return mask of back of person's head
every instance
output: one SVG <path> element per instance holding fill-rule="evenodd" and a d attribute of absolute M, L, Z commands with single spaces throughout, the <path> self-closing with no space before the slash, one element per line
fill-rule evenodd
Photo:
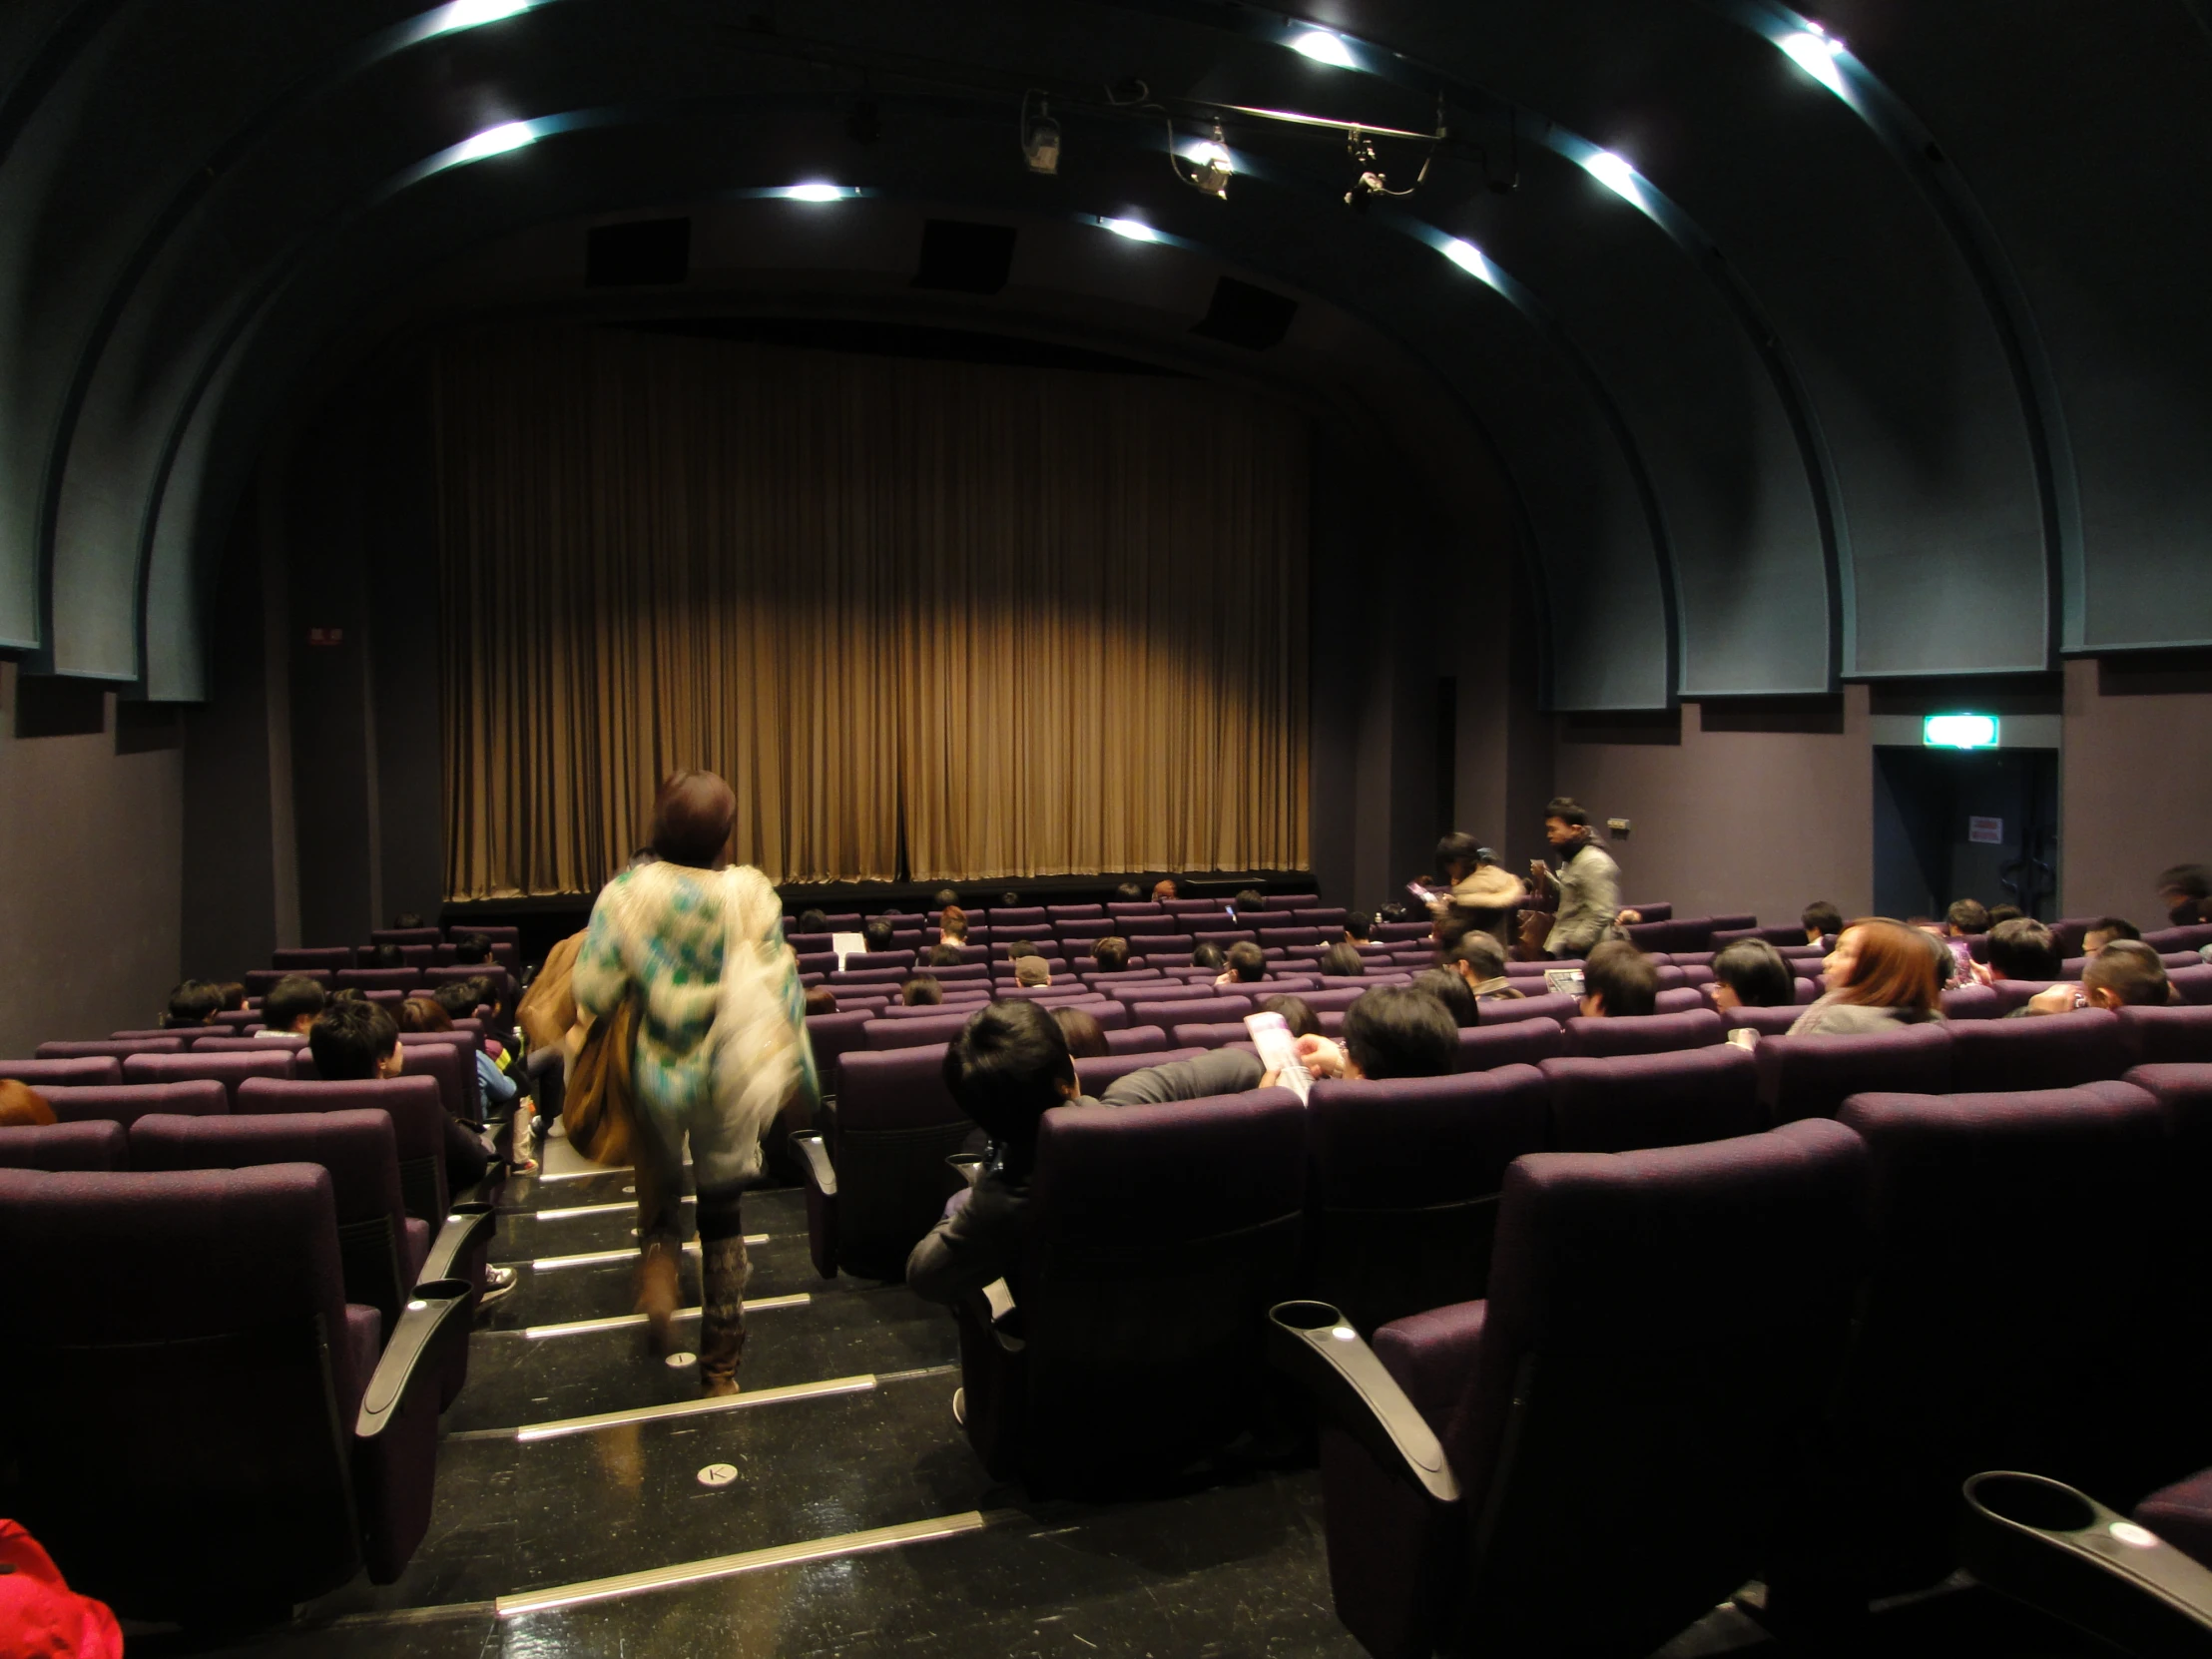
<path fill-rule="evenodd" d="M 1008 960 L 1017 961 L 1025 957 L 1041 956 L 1041 952 L 1034 942 L 1026 939 L 1012 941 L 1008 947 Z"/>
<path fill-rule="evenodd" d="M 2157 950 L 2138 940 L 2116 939 L 2107 943 L 2085 966 L 2081 982 L 2084 993 L 2100 1005 L 2163 1006 L 2170 1000 L 2170 982 Z"/>
<path fill-rule="evenodd" d="M 1232 902 L 1235 912 L 1241 916 L 1256 916 L 1266 912 L 1267 906 L 1265 894 L 1258 888 L 1248 888 L 1238 892 Z"/>
<path fill-rule="evenodd" d="M 363 1081 L 376 1079 L 398 1043 L 398 1026 L 380 1005 L 364 1001 L 333 1001 L 309 1029 L 309 1045 L 318 1075 L 323 1081 Z"/>
<path fill-rule="evenodd" d="M 738 804 L 729 784 L 713 773 L 693 770 L 673 773 L 661 784 L 654 809 L 650 841 L 654 853 L 667 862 L 698 867 L 714 867 L 727 851 Z"/>
<path fill-rule="evenodd" d="M 1440 838 L 1435 849 L 1436 868 L 1440 871 L 1447 871 L 1454 866 L 1462 866 L 1470 872 L 1477 866 L 1482 848 L 1476 837 L 1466 832 L 1451 831 Z"/>
<path fill-rule="evenodd" d="M 1265 976 L 1267 963 L 1264 951 L 1257 943 L 1247 940 L 1234 943 L 1227 952 L 1226 965 L 1240 982 L 1257 982 Z"/>
<path fill-rule="evenodd" d="M 1032 952 L 1018 957 L 1014 962 L 1017 985 L 1025 988 L 1046 986 L 1050 981 L 1049 969 L 1044 958 Z"/>
<path fill-rule="evenodd" d="M 1791 1005 L 1795 995 L 1794 973 L 1778 949 L 1767 940 L 1746 938 L 1733 941 L 1714 956 L 1711 968 L 1717 981 L 1728 986 L 1741 1006 L 1776 1007 Z"/>
<path fill-rule="evenodd" d="M 1840 909 L 1832 901 L 1818 900 L 1806 907 L 1800 919 L 1808 935 L 1834 936 L 1842 931 L 1843 919 Z"/>
<path fill-rule="evenodd" d="M 1456 963 L 1464 963 L 1468 972 L 1477 983 L 1503 976 L 1506 970 L 1504 950 L 1495 937 L 1486 931 L 1459 922 L 1455 924 L 1448 919 L 1439 941 L 1439 960 L 1447 969 Z"/>
<path fill-rule="evenodd" d="M 397 1004 L 396 1024 L 400 1031 L 410 1033 L 448 1031 L 454 1030 L 454 1019 L 433 997 L 412 993 Z"/>
<path fill-rule="evenodd" d="M 1597 998 L 1605 1017 L 1632 1017 L 1653 1014 L 1660 982 L 1657 969 L 1647 954 L 1627 940 L 1609 940 L 1591 949 L 1583 967 L 1585 996 Z"/>
<path fill-rule="evenodd" d="M 310 1020 L 321 1013 L 328 1000 L 322 986 L 316 981 L 303 975 L 287 974 L 277 980 L 263 998 L 262 1017 L 268 1029 L 290 1032 L 302 1016 Z"/>
<path fill-rule="evenodd" d="M 1109 935 L 1095 941 L 1089 952 L 1096 965 L 1101 971 L 1118 972 L 1127 969 L 1130 953 L 1130 944 L 1126 938 L 1116 935 Z"/>
<path fill-rule="evenodd" d="M 1893 1007 L 1931 1014 L 1938 1008 L 1942 979 L 1936 952 L 1949 957 L 1948 949 L 1927 934 L 1894 919 L 1877 917 L 1851 921 L 1839 936 L 1838 955 L 1849 953 L 1848 977 L 1830 993 L 1840 1001 L 1867 1006 Z"/>
<path fill-rule="evenodd" d="M 1144 892 L 1140 884 L 1133 880 L 1125 880 L 1115 888 L 1116 900 L 1122 902 L 1143 902 Z"/>
<path fill-rule="evenodd" d="M 1456 1026 L 1463 1029 L 1475 1026 L 1479 1019 L 1478 1004 L 1472 990 L 1459 974 L 1441 969 L 1427 969 L 1415 975 L 1411 987 L 1436 997 L 1451 1015 Z"/>
<path fill-rule="evenodd" d="M 2017 980 L 2053 980 L 2061 974 L 2063 960 L 2058 951 L 2051 930 L 2039 921 L 2018 916 L 1992 927 L 1989 932 L 1988 965 L 1994 975 Z"/>
<path fill-rule="evenodd" d="M 405 966 L 405 958 L 399 946 L 388 943 L 373 946 L 370 953 L 370 966 L 377 969 L 397 969 Z"/>
<path fill-rule="evenodd" d="M 826 913 L 818 908 L 809 907 L 799 914 L 794 930 L 803 934 L 820 934 L 830 931 L 830 924 Z"/>
<path fill-rule="evenodd" d="M 998 902 L 1001 907 L 1012 908 L 1020 907 L 1021 901 L 1018 892 L 1008 888 L 1000 894 Z"/>
<path fill-rule="evenodd" d="M 1173 900 L 1179 896 L 1179 884 L 1174 877 L 1164 877 L 1153 886 L 1152 896 L 1155 901 Z"/>
<path fill-rule="evenodd" d="M 1260 1002 L 1258 1010 L 1280 1014 L 1284 1019 L 1293 1037 L 1320 1035 L 1320 1023 L 1317 1015 L 1306 999 L 1295 994 L 1282 993 L 1269 996 Z"/>
<path fill-rule="evenodd" d="M 2185 863 L 2167 867 L 2157 876 L 2156 889 L 2163 897 L 2193 899 L 2201 903 L 2212 898 L 2212 867 L 2202 863 Z"/>
<path fill-rule="evenodd" d="M 863 941 L 868 952 L 881 952 L 891 948 L 893 929 L 891 922 L 886 918 L 878 916 L 865 921 L 862 928 Z"/>
<path fill-rule="evenodd" d="M 1402 903 L 1395 901 L 1389 901 L 1379 905 L 1375 913 L 1379 922 L 1389 924 L 1401 923 L 1407 919 L 1406 907 Z"/>
<path fill-rule="evenodd" d="M 933 1006 L 943 1004 L 943 994 L 940 982 L 933 975 L 915 974 L 904 979 L 900 986 L 901 1003 L 905 1006 Z"/>
<path fill-rule="evenodd" d="M 1191 965 L 1199 967 L 1222 968 L 1226 965 L 1226 955 L 1219 945 L 1210 941 L 1196 944 L 1191 957 Z"/>
<path fill-rule="evenodd" d="M 994 1138 L 1020 1148 L 1032 1147 L 1043 1112 L 1065 1100 L 1075 1084 L 1074 1066 L 1062 1028 L 1051 1012 L 1026 999 L 997 1000 L 978 1010 L 947 1046 L 941 1077 L 956 1104 Z"/>
<path fill-rule="evenodd" d="M 165 1029 L 206 1025 L 223 1007 L 223 994 L 221 986 L 205 979 L 188 978 L 175 987 L 170 995 L 161 1024 Z"/>
<path fill-rule="evenodd" d="M 960 965 L 964 959 L 962 945 L 941 940 L 927 951 L 926 965 L 936 967 Z"/>
<path fill-rule="evenodd" d="M 940 887 L 933 896 L 933 903 L 940 911 L 958 905 L 958 896 L 956 890 L 949 887 Z"/>
<path fill-rule="evenodd" d="M 1955 900 L 1948 906 L 1945 919 L 1948 926 L 1963 935 L 1974 935 L 1987 931 L 1990 924 L 1988 909 L 1979 901 L 1969 897 Z"/>
<path fill-rule="evenodd" d="M 488 935 L 474 931 L 457 934 L 453 940 L 457 963 L 464 964 L 489 963 L 493 958 L 492 946 Z"/>
<path fill-rule="evenodd" d="M 809 1016 L 834 1014 L 837 1010 L 837 1002 L 834 992 L 826 985 L 817 985 L 805 989 L 805 1013 Z"/>
<path fill-rule="evenodd" d="M 2009 904 L 2000 904 L 1989 908 L 1990 923 L 1992 928 L 2002 922 L 2021 918 L 2023 913 L 2017 906 Z"/>
<path fill-rule="evenodd" d="M 247 988 L 243 982 L 224 982 L 221 987 L 224 1011 L 238 1011 L 245 1007 L 247 1000 Z"/>
<path fill-rule="evenodd" d="M 1327 974 L 1342 976 L 1360 976 L 1366 972 L 1365 958 L 1356 946 L 1346 941 L 1340 941 L 1329 946 L 1321 957 L 1322 971 Z"/>
<path fill-rule="evenodd" d="M 483 981 L 471 979 L 464 981 L 448 982 L 435 987 L 429 994 L 449 1015 L 456 1019 L 466 1017 L 473 1013 L 483 1000 L 480 990 Z"/>
<path fill-rule="evenodd" d="M 360 1002 L 368 1000 L 363 991 L 356 987 L 345 986 L 336 988 L 329 992 L 326 1001 L 326 1005 L 342 1002 Z"/>
<path fill-rule="evenodd" d="M 1410 986 L 1381 986 L 1363 993 L 1346 1012 L 1342 1041 L 1350 1061 L 1366 1079 L 1376 1080 L 1446 1075 L 1451 1071 L 1457 1056 L 1458 1028 L 1443 1003 L 1435 996 Z"/>
<path fill-rule="evenodd" d="M 57 1122 L 57 1116 L 47 1099 L 22 1081 L 14 1079 L 0 1079 L 0 1128 L 51 1126 Z"/>
<path fill-rule="evenodd" d="M 2124 917 L 2108 915 L 2095 919 L 2083 932 L 2083 948 L 2086 955 L 2095 955 L 2104 945 L 2117 940 L 2140 940 L 2141 932 L 2136 924 Z"/>
<path fill-rule="evenodd" d="M 1375 917 L 1369 912 L 1357 910 L 1347 910 L 1343 926 L 1348 940 L 1364 942 L 1370 940 L 1375 923 Z"/>
<path fill-rule="evenodd" d="M 956 904 L 944 906 L 939 913 L 939 925 L 942 936 L 949 940 L 963 940 L 967 937 L 969 924 L 965 910 Z"/>
<path fill-rule="evenodd" d="M 1076 1059 L 1104 1057 L 1109 1051 L 1106 1035 L 1097 1018 L 1089 1012 L 1079 1008 L 1065 1007 L 1052 1010 L 1053 1017 L 1061 1028 L 1071 1058 Z"/>
<path fill-rule="evenodd" d="M 425 925 L 420 914 L 413 912 L 401 912 L 395 917 L 394 928 L 401 930 L 421 930 Z"/>
<path fill-rule="evenodd" d="M 1546 819 L 1557 819 L 1571 828 L 1588 828 L 1589 816 L 1586 810 L 1573 798 L 1561 796 L 1554 798 L 1547 803 L 1544 814 Z"/>

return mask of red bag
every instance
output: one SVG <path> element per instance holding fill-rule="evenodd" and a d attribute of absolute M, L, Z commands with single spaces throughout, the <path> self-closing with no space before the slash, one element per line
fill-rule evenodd
<path fill-rule="evenodd" d="M 0 1520 L 0 1653 L 12 1659 L 123 1659 L 123 1638 L 115 1615 L 104 1603 L 72 1592 L 44 1548 L 13 1520 Z"/>

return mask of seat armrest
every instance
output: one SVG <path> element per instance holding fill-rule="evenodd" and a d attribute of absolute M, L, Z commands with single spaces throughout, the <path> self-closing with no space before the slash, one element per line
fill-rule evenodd
<path fill-rule="evenodd" d="M 421 1387 L 438 1387 L 450 1345 L 467 1341 L 471 1287 L 458 1279 L 419 1282 L 405 1306 L 364 1392 L 353 1432 L 357 1441 L 370 1442 L 401 1415 L 411 1396 Z"/>
<path fill-rule="evenodd" d="M 1441 1445 L 1425 1418 L 1341 1312 L 1327 1303 L 1300 1300 L 1271 1308 L 1269 1354 L 1271 1365 L 1293 1378 L 1326 1417 L 1362 1443 L 1382 1467 L 1408 1481 L 1438 1504 L 1457 1504 L 1461 1491 Z"/>
<path fill-rule="evenodd" d="M 945 1161 L 972 1191 L 988 1168 L 988 1160 L 983 1154 L 963 1153 L 949 1156 Z"/>
<path fill-rule="evenodd" d="M 466 1261 L 472 1249 L 482 1241 L 487 1241 L 496 1221 L 495 1209 L 489 1204 L 471 1201 L 453 1205 L 426 1258 L 422 1273 L 418 1277 L 418 1285 L 448 1279 L 467 1279 Z"/>
<path fill-rule="evenodd" d="M 2135 1653 L 2160 1656 L 2212 1655 L 2212 1571 L 2129 1519 L 2062 1482 L 2031 1474 L 1988 1470 L 1964 1482 L 1959 1561 L 1981 1583 Z"/>
<path fill-rule="evenodd" d="M 823 1135 L 809 1132 L 794 1134 L 790 1143 L 801 1155 L 802 1169 L 810 1185 L 824 1197 L 834 1197 L 837 1191 L 836 1175 Z"/>

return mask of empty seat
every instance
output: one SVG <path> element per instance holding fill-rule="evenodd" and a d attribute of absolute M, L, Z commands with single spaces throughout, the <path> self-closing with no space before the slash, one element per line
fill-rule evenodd
<path fill-rule="evenodd" d="M 2212 1004 L 2212 963 L 2202 967 L 2173 969 L 2169 973 L 2169 983 L 2184 1001 L 2196 1005 Z"/>
<path fill-rule="evenodd" d="M 2186 1005 L 2155 1007 L 2124 1007 L 2114 1011 L 2130 1065 L 2176 1062 L 2212 1062 L 2212 1007 Z"/>
<path fill-rule="evenodd" d="M 1021 906 L 1019 907 L 993 908 L 989 913 L 989 924 L 994 934 L 1005 934 L 1008 929 L 1028 928 L 1045 929 L 1048 917 L 1042 906 Z"/>
<path fill-rule="evenodd" d="M 1067 920 L 1084 921 L 1103 919 L 1106 914 L 1105 906 L 1101 903 L 1050 904 L 1044 907 L 1046 916 L 1053 921 Z"/>
<path fill-rule="evenodd" d="M 1550 1019 L 1562 1023 L 1578 1015 L 1578 1003 L 1575 997 L 1564 994 L 1545 993 L 1518 997 L 1484 997 L 1478 1001 L 1479 1024 L 1486 1026 L 1527 1019 Z"/>
<path fill-rule="evenodd" d="M 1564 1054 L 1564 1032 L 1558 1021 L 1541 1017 L 1459 1030 L 1455 1071 L 1478 1072 L 1512 1064 L 1532 1064 Z"/>
<path fill-rule="evenodd" d="M 1566 1055 L 1590 1057 L 1663 1053 L 1723 1043 L 1727 1029 L 1720 1015 L 1707 1007 L 1683 1012 L 1623 1017 L 1576 1017 L 1564 1021 Z"/>
<path fill-rule="evenodd" d="M 970 1305 L 957 1309 L 968 1436 L 992 1476 L 1023 1481 L 1030 1497 L 1122 1492 L 1165 1482 L 1234 1439 L 1255 1420 L 1265 1388 L 1266 1309 L 1295 1285 L 1306 1184 L 1306 1110 L 1285 1090 L 1260 1090 L 1238 1095 L 1127 1108 L 1071 1107 L 1048 1112 L 1040 1128 L 1027 1231 L 1015 1266 L 1007 1273 L 1020 1348 L 1009 1352 L 1006 1323 L 994 1328 Z"/>
<path fill-rule="evenodd" d="M 1140 1053 L 1152 1054 L 1157 1062 L 1159 1051 L 1168 1048 L 1167 1032 L 1158 1025 L 1134 1025 L 1123 1029 L 1107 1029 L 1105 1034 L 1109 1055 Z"/>
<path fill-rule="evenodd" d="M 1664 1015 L 1710 1009 L 1712 1005 L 1700 988 L 1684 984 L 1677 984 L 1660 990 L 1655 1000 L 1655 1013 Z"/>
<path fill-rule="evenodd" d="M 1075 1063 L 1080 1094 L 1094 1098 L 1112 1083 L 1129 1074 L 1158 1065 L 1195 1057 L 1205 1050 L 1198 1046 L 1181 1046 L 1170 1049 L 1163 1045 L 1102 1056 L 1077 1059 Z"/>
<path fill-rule="evenodd" d="M 871 1051 L 946 1044 L 964 1028 L 970 1016 L 970 1011 L 943 1012 L 934 1010 L 924 1017 L 889 1018 L 887 1009 L 886 1016 L 867 1022 L 863 1030 L 863 1045 Z"/>
<path fill-rule="evenodd" d="M 1319 904 L 1319 894 L 1312 892 L 1265 894 L 1265 907 L 1270 910 L 1295 910 Z"/>
<path fill-rule="evenodd" d="M 296 1050 L 307 1046 L 307 1037 L 293 1034 L 269 1034 L 214 1037 L 203 1038 L 192 1046 L 191 1052 L 202 1055 L 221 1053 L 267 1053 Z"/>
<path fill-rule="evenodd" d="M 1149 996 L 1129 1001 L 1130 1020 L 1133 1025 L 1151 1024 L 1169 1027 L 1181 1024 L 1221 1023 L 1241 1020 L 1256 1006 L 1252 996 L 1224 991 L 1201 997 Z"/>
<path fill-rule="evenodd" d="M 939 1218 L 944 1202 L 960 1181 L 944 1161 L 980 1132 L 953 1102 L 941 1076 L 946 1044 L 942 1041 L 926 1046 L 850 1051 L 843 1057 L 836 1108 L 822 1129 L 798 1143 L 806 1160 L 811 1253 L 817 1270 L 827 1279 L 842 1271 L 882 1280 L 902 1279 L 906 1255 Z"/>
<path fill-rule="evenodd" d="M 1756 1067 L 1751 1053 L 1726 1043 L 1676 1052 L 1633 1054 L 1601 1059 L 1567 1057 L 1542 1061 L 1540 1068 L 1550 1086 L 1551 1145 L 1561 1151 L 1611 1152 L 1689 1144 L 1755 1132 L 1760 1126 Z"/>
<path fill-rule="evenodd" d="M 113 1171 L 128 1168 L 128 1143 L 125 1128 L 111 1120 L 94 1119 L 41 1126 L 0 1126 L 0 1168 L 51 1171 Z"/>
<path fill-rule="evenodd" d="M 1305 946 L 1318 946 L 1324 941 L 1320 928 L 1308 926 L 1266 927 L 1258 930 L 1257 941 L 1264 949 L 1286 949 Z"/>
<path fill-rule="evenodd" d="M 1104 919 L 1055 921 L 1054 933 L 1071 955 L 1087 954 L 1090 942 L 1115 934 L 1114 923 Z"/>
<path fill-rule="evenodd" d="M 443 942 L 442 934 L 437 927 L 373 929 L 368 936 L 371 946 L 388 944 L 401 947 L 428 946 L 433 947 Z"/>
<path fill-rule="evenodd" d="M 1172 1027 L 1172 1040 L 1179 1047 L 1209 1050 L 1251 1040 L 1247 1027 L 1240 1021 L 1221 1022 L 1178 1023 Z"/>
<path fill-rule="evenodd" d="M 0 1259 L 39 1267 L 0 1275 L 0 1344 L 11 1358 L 0 1393 L 9 1422 L 38 1430 L 13 1437 L 15 1514 L 67 1567 L 73 1586 L 136 1618 L 191 1618 L 243 1607 L 257 1613 L 319 1596 L 366 1567 L 376 1583 L 395 1579 L 428 1525 L 436 1447 L 439 1377 L 451 1345 L 466 1343 L 467 1297 L 450 1281 L 420 1287 L 391 1342 L 381 1342 L 377 1311 L 344 1300 L 330 1177 L 319 1166 L 286 1164 L 231 1171 L 58 1175 L 0 1172 Z"/>
<path fill-rule="evenodd" d="M 1295 926 L 1317 928 L 1333 936 L 1343 931 L 1347 911 L 1342 907 L 1299 907 L 1292 912 L 1292 921 Z"/>
<path fill-rule="evenodd" d="M 135 1053 L 183 1053 L 186 1047 L 185 1041 L 175 1035 L 166 1037 L 117 1040 L 59 1041 L 41 1043 L 35 1051 L 37 1060 L 49 1060 L 114 1057 L 119 1060 Z"/>
<path fill-rule="evenodd" d="M 1977 984 L 1942 990 L 1939 1000 L 1941 1014 L 1949 1021 L 1986 1020 L 1998 1017 L 2002 1011 L 2001 1001 L 1992 989 Z"/>
<path fill-rule="evenodd" d="M 1362 1334 L 1404 1316 L 1485 1295 L 1498 1190 L 1514 1158 L 1545 1148 L 1547 1085 L 1541 1071 L 1524 1064 L 1459 1076 L 1382 1081 L 1317 1081 L 1308 1100 L 1312 1181 L 1308 1254 L 1314 1294 L 1341 1309 Z"/>
<path fill-rule="evenodd" d="M 353 952 L 349 946 L 280 949 L 272 952 L 271 967 L 277 974 L 307 971 L 329 973 L 353 967 Z"/>
<path fill-rule="evenodd" d="M 16 1079 L 37 1089 L 49 1086 L 95 1086 L 120 1084 L 123 1080 L 123 1059 L 109 1055 L 67 1059 L 37 1060 L 0 1060 L 0 1079 Z"/>
<path fill-rule="evenodd" d="M 200 1080 L 165 1084 L 46 1087 L 42 1092 L 60 1121 L 112 1120 L 128 1128 L 138 1117 L 151 1113 L 217 1115 L 231 1112 L 231 1092 L 218 1080 Z"/>
<path fill-rule="evenodd" d="M 423 983 L 423 971 L 414 966 L 394 968 L 349 968 L 338 971 L 334 977 L 338 988 L 352 988 L 364 991 L 386 990 L 411 991 Z"/>
<path fill-rule="evenodd" d="M 1504 1179 L 1487 1300 L 1452 1305 L 1383 1326 L 1369 1357 L 1317 1303 L 1278 1310 L 1285 1362 L 1314 1380 L 1326 1420 L 1321 1457 L 1330 1576 L 1337 1614 L 1370 1653 L 1647 1654 L 1765 1567 L 1781 1521 L 1776 1500 L 1792 1447 L 1821 1413 L 1845 1346 L 1863 1254 L 1858 1219 L 1867 1186 L 1865 1148 L 1834 1123 L 1807 1123 L 1720 1144 L 1603 1157 L 1538 1153 L 1518 1159 Z"/>
<path fill-rule="evenodd" d="M 2130 1062 L 2117 1017 L 2103 1009 L 2079 1009 L 2061 1015 L 1955 1022 L 1950 1026 L 1953 1090 L 1964 1093 L 2065 1088 L 2121 1076 Z"/>
<path fill-rule="evenodd" d="M 1225 952 L 1237 943 L 1256 942 L 1255 930 L 1230 926 L 1210 929 L 1203 927 L 1194 930 L 1193 937 L 1198 944 L 1210 943 L 1220 946 Z"/>
<path fill-rule="evenodd" d="M 1760 1104 L 1770 1122 L 1778 1123 L 1813 1117 L 1834 1117 L 1852 1095 L 1868 1092 L 1940 1094 L 1952 1087 L 1951 1036 L 1944 1025 L 1933 1022 L 1862 1034 L 1764 1037 L 1751 1052 L 1757 1071 Z"/>

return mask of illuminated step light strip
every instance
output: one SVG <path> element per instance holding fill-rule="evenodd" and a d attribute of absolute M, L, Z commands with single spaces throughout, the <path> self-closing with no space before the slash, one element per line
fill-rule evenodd
<path fill-rule="evenodd" d="M 646 1324 L 647 1315 L 630 1314 L 524 1328 L 518 1334 L 523 1338 L 536 1340 L 593 1334 L 637 1327 Z M 811 1293 L 799 1293 L 783 1296 L 745 1300 L 741 1308 L 747 1315 L 811 1305 Z M 672 1317 L 677 1320 L 697 1320 L 703 1311 L 697 1307 L 678 1309 Z"/>
<path fill-rule="evenodd" d="M 594 1414 L 527 1425 L 513 1431 L 517 1443 L 532 1443 L 611 1427 L 670 1420 L 804 1399 L 876 1390 L 879 1380 L 869 1373 L 833 1380 Z"/>
<path fill-rule="evenodd" d="M 534 1260 L 528 1264 L 536 1273 L 574 1267 L 600 1265 L 637 1259 L 639 1248 L 633 1245 L 622 1249 L 551 1257 Z M 770 1235 L 746 1235 L 745 1242 L 749 1248 L 770 1243 Z M 687 1254 L 698 1254 L 701 1245 L 695 1240 L 682 1246 Z M 503 1263 L 496 1265 L 509 1266 L 520 1264 Z"/>

